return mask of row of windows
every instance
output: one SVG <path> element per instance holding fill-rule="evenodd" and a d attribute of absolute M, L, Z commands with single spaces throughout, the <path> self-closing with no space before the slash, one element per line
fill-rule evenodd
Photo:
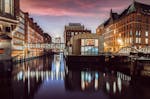
<path fill-rule="evenodd" d="M 85 32 L 69 32 L 66 34 L 72 36 L 84 33 L 87 33 Z"/>
<path fill-rule="evenodd" d="M 147 23 L 149 23 L 149 20 L 150 22 L 149 18 L 141 15 L 135 14 L 131 15 L 130 15 L 126 17 L 126 18 L 119 21 L 116 25 L 118 27 L 122 25 L 126 24 L 133 21 Z"/>
<path fill-rule="evenodd" d="M 141 36 L 141 31 L 136 31 L 136 36 Z M 149 36 L 149 32 L 147 31 L 145 31 L 145 37 L 148 37 Z M 132 32 L 130 32 L 131 37 L 132 36 Z"/>
<path fill-rule="evenodd" d="M 136 38 L 136 42 L 134 42 L 140 44 L 141 42 L 141 38 Z M 145 44 L 149 44 L 149 42 L 148 38 L 145 38 Z"/>
<path fill-rule="evenodd" d="M 24 41 L 18 39 L 14 39 L 13 42 L 14 45 L 23 45 L 24 43 Z"/>

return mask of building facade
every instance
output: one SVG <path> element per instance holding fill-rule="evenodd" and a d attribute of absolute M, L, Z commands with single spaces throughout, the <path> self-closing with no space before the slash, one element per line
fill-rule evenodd
<path fill-rule="evenodd" d="M 82 25 L 79 23 L 69 23 L 69 25 L 65 26 L 64 37 L 64 41 L 66 45 L 67 45 L 67 44 L 71 37 L 72 37 L 79 34 L 87 33 L 91 33 L 91 30 L 89 30 L 85 29 L 84 25 Z"/>
<path fill-rule="evenodd" d="M 69 54 L 74 55 L 99 55 L 97 54 L 102 53 L 104 48 L 103 47 L 103 37 L 96 34 L 92 34 L 91 32 L 91 34 L 87 33 L 83 33 L 85 34 L 80 34 L 72 37 L 68 43 L 68 45 L 67 49 L 69 53 Z"/>
<path fill-rule="evenodd" d="M 44 41 L 44 33 L 43 31 L 38 24 L 34 22 L 33 18 L 30 18 L 28 13 L 25 14 L 25 20 L 26 18 L 25 22 L 26 26 L 26 30 L 24 31 L 26 31 L 25 38 L 25 42 L 27 47 L 29 43 L 30 44 L 38 44 L 36 45 L 35 48 L 29 48 L 31 47 L 26 48 L 26 57 L 34 57 L 41 56 L 43 53 L 43 48 L 36 48 L 36 46 L 39 46 L 37 45 L 45 42 Z"/>
<path fill-rule="evenodd" d="M 109 19 L 99 26 L 98 27 L 96 30 L 97 34 L 105 36 L 104 37 L 104 51 L 107 52 L 116 52 L 120 50 L 121 48 L 126 47 L 133 47 L 137 49 L 138 49 L 142 48 L 146 46 L 150 46 L 150 9 L 150 5 L 144 4 L 134 1 L 131 5 L 120 14 L 116 13 L 111 10 Z"/>
<path fill-rule="evenodd" d="M 12 33 L 12 50 L 11 48 L 12 51 L 11 56 L 13 57 L 18 56 L 18 58 L 24 58 L 25 54 L 25 16 L 24 12 L 20 11 L 19 13 L 17 26 L 16 27 Z"/>
<path fill-rule="evenodd" d="M 27 47 L 29 43 L 30 44 L 37 44 L 37 47 L 39 43 L 43 43 L 44 41 L 44 36 L 43 31 L 39 25 L 35 22 L 34 22 L 32 18 L 30 18 L 29 14 L 24 12 L 20 10 L 20 0 L 0 0 L 0 45 L 4 45 L 0 47 L 0 55 L 1 59 L 6 54 L 7 56 L 11 56 L 8 58 L 17 58 L 18 60 L 26 58 L 41 56 L 43 53 L 43 48 L 37 48 L 31 49 Z M 9 53 L 9 52 L 8 49 L 9 48 L 10 48 L 10 55 L 7 55 Z M 5 41 L 7 46 L 6 47 L 4 42 Z M 8 44 L 10 46 L 8 47 Z"/>
<path fill-rule="evenodd" d="M 1 45 L 0 50 L 0 60 L 5 60 L 3 59 L 7 60 L 11 59 L 11 54 L 12 50 L 11 50 L 12 48 L 13 34 L 12 34 L 15 30 L 17 27 L 18 22 L 18 18 L 17 16 L 19 13 L 19 0 L 0 0 L 0 47 Z"/>

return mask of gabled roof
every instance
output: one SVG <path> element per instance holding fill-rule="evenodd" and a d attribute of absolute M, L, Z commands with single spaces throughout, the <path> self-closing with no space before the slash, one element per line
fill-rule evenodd
<path fill-rule="evenodd" d="M 130 6 L 126 9 L 120 14 L 119 14 L 112 12 L 112 9 L 110 13 L 110 18 L 103 23 L 105 27 L 107 25 L 108 25 L 111 20 L 113 21 L 118 20 L 118 19 L 123 17 L 138 10 L 139 11 L 144 14 L 149 14 L 150 16 L 150 5 L 145 4 L 138 2 L 134 1 L 131 5 L 128 5 Z"/>

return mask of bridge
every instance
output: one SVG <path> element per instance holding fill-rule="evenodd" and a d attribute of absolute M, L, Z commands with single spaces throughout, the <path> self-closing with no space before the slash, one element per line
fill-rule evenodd
<path fill-rule="evenodd" d="M 31 43 L 30 45 L 30 43 L 26 45 L 25 48 L 29 48 L 32 49 L 36 48 L 39 49 L 37 48 L 42 49 L 40 48 L 44 49 L 48 49 L 59 50 L 64 51 L 65 47 L 65 43 L 50 43 L 52 44 L 38 43 L 35 44 Z M 115 53 L 115 54 L 122 55 L 130 55 L 131 51 L 133 53 L 139 53 L 150 54 L 150 46 L 142 47 L 144 48 L 136 49 L 135 47 L 131 47 L 127 46 L 128 47 L 124 47 L 120 49 L 120 50 Z"/>
<path fill-rule="evenodd" d="M 35 49 L 33 48 L 42 49 L 40 48 L 45 49 L 50 49 L 57 50 L 64 51 L 65 47 L 65 44 L 63 43 L 53 43 L 47 44 L 49 43 L 45 44 L 47 43 L 40 43 L 32 44 L 34 43 L 30 43 L 26 45 L 25 48 Z"/>

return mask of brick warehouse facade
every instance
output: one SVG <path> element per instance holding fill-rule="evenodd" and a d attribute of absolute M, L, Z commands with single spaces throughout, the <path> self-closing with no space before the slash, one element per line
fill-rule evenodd
<path fill-rule="evenodd" d="M 131 5 L 120 14 L 116 13 L 111 10 L 109 19 L 99 26 L 98 27 L 96 30 L 96 33 L 104 36 L 104 51 L 106 52 L 110 51 L 111 52 L 116 52 L 120 50 L 121 48 L 126 47 L 134 47 L 138 49 L 142 48 L 146 46 L 150 46 L 150 9 L 150 5 L 143 4 L 138 2 L 134 1 Z"/>
<path fill-rule="evenodd" d="M 10 41 L 10 47 L 9 47 L 11 51 L 9 52 L 11 52 L 9 56 L 14 57 L 15 57 L 18 59 L 28 58 L 33 57 L 41 56 L 42 55 L 44 50 L 39 48 L 40 49 L 31 49 L 24 47 L 28 45 L 28 43 L 32 44 L 39 43 L 43 43 L 44 41 L 44 33 L 40 26 L 35 22 L 34 21 L 32 17 L 31 19 L 29 14 L 24 12 L 21 10 L 20 9 L 20 0 L 0 0 L 0 36 L 7 38 L 11 38 L 7 41 Z M 1 56 L 4 57 L 5 55 L 5 53 L 3 53 L 8 51 L 5 51 L 3 47 L 5 47 L 6 46 L 1 46 L 0 51 L 0 58 Z M 0 40 L 0 44 L 3 44 L 2 40 Z"/>

